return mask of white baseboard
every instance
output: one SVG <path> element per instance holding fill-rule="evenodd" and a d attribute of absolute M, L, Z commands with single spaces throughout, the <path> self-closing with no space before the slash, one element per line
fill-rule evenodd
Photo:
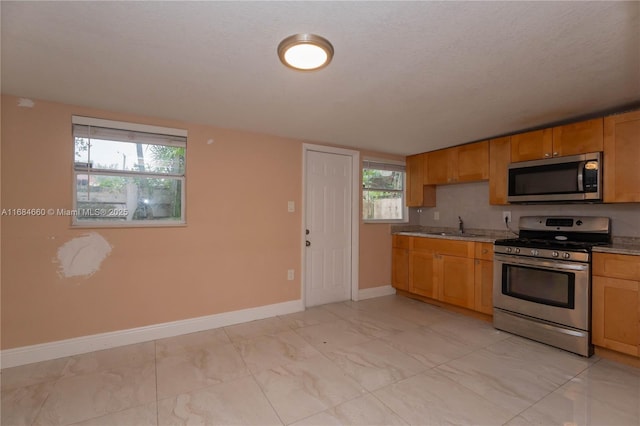
<path fill-rule="evenodd" d="M 244 322 L 297 312 L 305 310 L 302 299 L 286 302 L 183 320 L 112 332 L 103 333 L 58 341 L 4 350 L 0 351 L 0 362 L 1 368 L 6 368 L 74 355 L 169 337 L 232 325 Z"/>
<path fill-rule="evenodd" d="M 387 286 L 382 286 L 358 290 L 358 300 L 363 300 L 371 298 L 386 296 L 396 294 L 395 288 L 390 285 L 385 285 Z"/>

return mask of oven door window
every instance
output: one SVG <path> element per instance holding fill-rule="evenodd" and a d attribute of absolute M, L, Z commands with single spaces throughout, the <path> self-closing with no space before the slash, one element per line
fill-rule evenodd
<path fill-rule="evenodd" d="M 502 273 L 502 293 L 509 296 L 529 301 L 552 306 L 574 309 L 575 303 L 575 273 L 521 266 L 517 265 L 503 264 Z"/>

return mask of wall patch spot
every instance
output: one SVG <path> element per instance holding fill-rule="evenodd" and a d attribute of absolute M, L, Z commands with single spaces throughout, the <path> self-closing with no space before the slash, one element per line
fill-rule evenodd
<path fill-rule="evenodd" d="M 33 108 L 35 104 L 33 100 L 26 98 L 21 98 L 19 99 L 18 100 L 18 106 L 21 107 L 29 108 Z"/>
<path fill-rule="evenodd" d="M 214 140 L 213 139 L 209 139 L 207 142 L 208 145 L 210 145 L 214 143 Z"/>
<path fill-rule="evenodd" d="M 110 254 L 112 247 L 102 236 L 94 232 L 92 232 L 73 239 L 67 242 L 58 249 L 57 256 L 57 261 L 59 265 L 58 273 L 61 277 L 66 278 L 77 276 L 82 276 L 89 277 L 98 271 L 103 260 Z"/>

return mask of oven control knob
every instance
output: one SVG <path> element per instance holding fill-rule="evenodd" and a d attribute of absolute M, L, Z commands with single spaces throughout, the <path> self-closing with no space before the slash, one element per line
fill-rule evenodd
<path fill-rule="evenodd" d="M 506 249 L 507 253 L 511 253 L 513 249 L 511 247 L 507 247 Z"/>
<path fill-rule="evenodd" d="M 562 257 L 565 259 L 569 259 L 570 257 L 570 253 L 564 252 L 566 253 L 563 253 Z"/>
<path fill-rule="evenodd" d="M 540 252 L 536 249 L 533 249 L 532 248 L 531 253 L 533 256 L 537 256 L 539 253 Z"/>
<path fill-rule="evenodd" d="M 515 252 L 516 254 L 520 253 L 520 248 L 515 248 Z"/>
<path fill-rule="evenodd" d="M 552 253 L 552 257 L 559 257 L 559 253 L 557 251 L 553 251 Z"/>

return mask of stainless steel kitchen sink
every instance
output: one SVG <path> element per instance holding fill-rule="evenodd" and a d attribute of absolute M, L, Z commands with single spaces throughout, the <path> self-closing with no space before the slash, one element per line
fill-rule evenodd
<path fill-rule="evenodd" d="M 475 237 L 479 236 L 478 234 L 468 233 L 461 233 L 453 231 L 449 231 L 451 232 L 425 232 L 424 234 L 428 235 L 445 236 L 449 236 L 468 237 Z"/>

